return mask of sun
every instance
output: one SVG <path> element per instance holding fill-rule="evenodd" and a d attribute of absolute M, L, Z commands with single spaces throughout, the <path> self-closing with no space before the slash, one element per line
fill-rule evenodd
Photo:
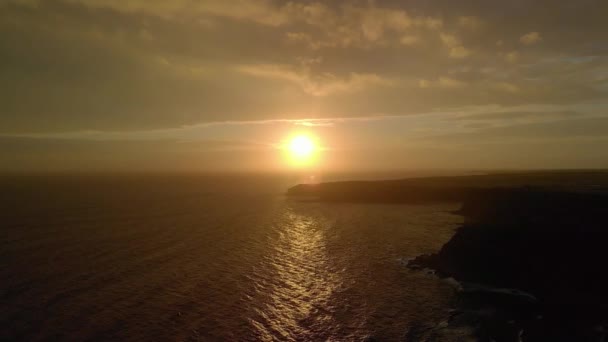
<path fill-rule="evenodd" d="M 298 134 L 290 138 L 287 143 L 285 147 L 292 165 L 297 166 L 309 165 L 313 163 L 315 156 L 318 152 L 318 148 L 314 139 L 307 135 L 302 134 Z"/>
<path fill-rule="evenodd" d="M 292 138 L 289 145 L 289 149 L 294 156 L 301 157 L 308 157 L 313 153 L 315 149 L 315 145 L 311 138 L 303 135 L 299 135 Z"/>

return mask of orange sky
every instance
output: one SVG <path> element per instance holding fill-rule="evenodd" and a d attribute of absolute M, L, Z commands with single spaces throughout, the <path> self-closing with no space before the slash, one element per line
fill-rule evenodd
<path fill-rule="evenodd" d="M 465 168 L 608 168 L 608 86 L 607 1 L 470 1 L 465 4 L 449 0 L 378 1 L 185 0 L 163 1 L 125 0 L 0 0 L 0 104 L 0 170 L 282 170 L 291 167 L 279 145 L 299 131 L 316 136 L 320 146 L 315 167 L 326 169 Z"/>

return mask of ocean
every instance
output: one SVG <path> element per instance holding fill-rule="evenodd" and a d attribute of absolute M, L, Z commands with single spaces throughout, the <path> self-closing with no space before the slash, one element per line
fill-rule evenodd
<path fill-rule="evenodd" d="M 342 203 L 322 203 L 286 198 L 285 191 L 299 179 L 274 175 L 121 174 L 3 176 L 0 181 L 0 340 L 7 341 L 348 341 L 451 340 L 466 333 L 447 330 L 446 323 L 456 290 L 430 273 L 405 268 L 407 259 L 439 250 L 463 220 L 451 212 L 459 207 L 458 203 L 419 205 Z"/>

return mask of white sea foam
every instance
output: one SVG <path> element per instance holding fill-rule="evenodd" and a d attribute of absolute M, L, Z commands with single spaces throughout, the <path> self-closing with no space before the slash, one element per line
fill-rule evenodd
<path fill-rule="evenodd" d="M 527 292 L 518 289 L 508 288 L 501 288 L 493 287 L 481 284 L 466 282 L 461 282 L 462 287 L 462 291 L 465 293 L 481 292 L 490 293 L 503 294 L 522 298 L 534 302 L 538 300 L 535 296 Z"/>

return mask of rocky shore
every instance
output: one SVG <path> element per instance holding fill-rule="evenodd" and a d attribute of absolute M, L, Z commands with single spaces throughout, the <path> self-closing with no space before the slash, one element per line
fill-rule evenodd
<path fill-rule="evenodd" d="M 479 340 L 512 341 L 600 341 L 606 340 L 608 323 L 608 274 L 606 270 L 608 233 L 608 197 L 602 194 L 576 193 L 528 189 L 490 189 L 472 194 L 465 200 L 460 213 L 465 216 L 465 223 L 437 254 L 421 256 L 410 263 L 411 268 L 429 268 L 435 270 L 439 276 L 453 278 L 463 284 L 454 319 L 455 325 L 459 320 L 476 324 Z M 486 315 L 471 315 L 470 312 L 484 312 Z"/>

